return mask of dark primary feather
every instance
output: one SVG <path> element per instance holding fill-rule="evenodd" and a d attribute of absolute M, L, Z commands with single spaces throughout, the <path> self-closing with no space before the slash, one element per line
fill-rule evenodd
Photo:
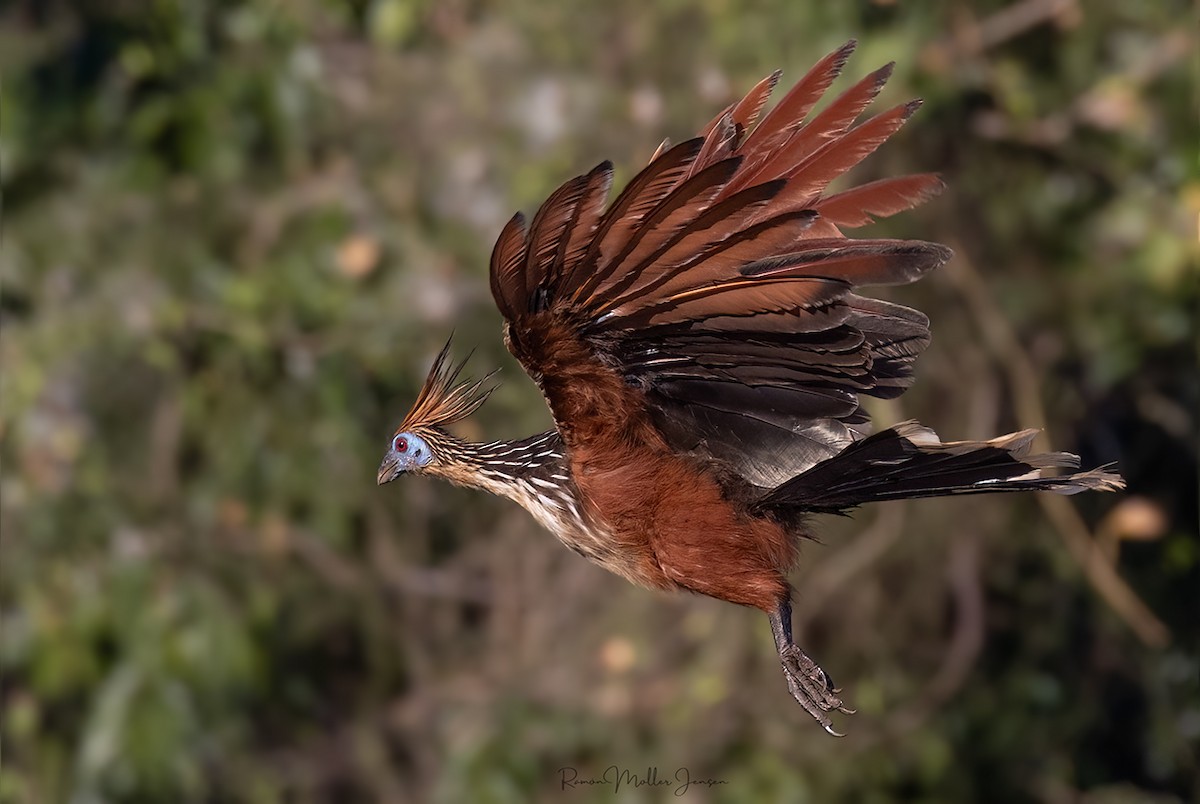
<path fill-rule="evenodd" d="M 528 293 L 522 269 L 525 259 L 525 218 L 519 211 L 508 222 L 499 236 L 493 250 L 490 268 L 490 280 L 493 297 L 499 309 L 506 319 L 512 320 L 522 312 L 519 308 Z"/>
<path fill-rule="evenodd" d="M 893 71 L 889 64 L 864 78 L 845 92 L 811 120 L 794 128 L 783 141 L 742 177 L 734 187 L 749 185 L 769 178 L 795 175 L 805 159 L 822 147 L 838 146 L 853 122 L 880 91 Z M 806 187 L 812 182 L 804 181 L 800 185 Z"/>
<path fill-rule="evenodd" d="M 658 249 L 652 256 L 630 267 L 625 277 L 611 286 L 602 301 L 607 309 L 607 315 L 620 315 L 626 304 L 639 300 L 691 266 L 742 228 L 751 215 L 769 202 L 782 185 L 777 182 L 756 186 L 726 199 L 715 205 L 697 205 L 686 210 L 690 216 Z M 605 317 L 601 316 L 597 318 L 601 323 Z"/>
<path fill-rule="evenodd" d="M 918 174 L 914 175 L 883 179 L 818 199 L 813 204 L 813 209 L 829 224 L 847 228 L 854 228 L 872 223 L 876 217 L 886 217 L 916 206 L 944 190 L 944 184 L 940 177 L 934 174 Z"/>
<path fill-rule="evenodd" d="M 787 140 L 802 124 L 809 112 L 841 72 L 857 44 L 852 39 L 836 51 L 826 56 L 809 70 L 765 117 L 760 125 L 750 133 L 742 150 L 749 163 L 746 173 L 746 180 L 757 174 L 759 166 L 782 147 Z"/>
<path fill-rule="evenodd" d="M 663 203 L 659 205 L 630 239 L 616 260 L 627 266 L 622 276 L 615 278 L 609 286 L 604 288 L 606 297 L 612 298 L 628 290 L 632 284 L 642 273 L 640 269 L 660 257 L 667 248 L 676 242 L 683 229 L 708 210 L 718 194 L 736 171 L 740 161 L 735 157 L 710 166 L 692 177 Z"/>
<path fill-rule="evenodd" d="M 575 294 L 575 299 L 590 296 L 616 270 L 621 267 L 618 257 L 647 215 L 683 180 L 703 145 L 703 139 L 695 138 L 673 147 L 635 177 L 621 193 L 601 219 L 588 247 L 580 261 L 582 265 L 589 266 L 587 277 Z"/>
<path fill-rule="evenodd" d="M 583 258 L 603 216 L 613 177 L 613 165 L 606 160 L 586 175 L 586 185 L 580 201 L 572 227 L 562 239 L 562 260 L 558 270 L 561 274 L 561 282 L 556 291 L 561 297 L 572 297 L 585 277 L 582 272 Z"/>

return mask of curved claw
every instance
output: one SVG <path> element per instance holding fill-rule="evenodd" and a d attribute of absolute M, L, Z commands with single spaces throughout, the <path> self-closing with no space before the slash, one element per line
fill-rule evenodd
<path fill-rule="evenodd" d="M 846 736 L 833 728 L 830 720 L 826 713 L 836 711 L 852 716 L 856 710 L 846 707 L 837 694 L 840 689 L 834 688 L 827 675 L 814 661 L 794 644 L 781 651 L 780 656 L 789 690 L 793 697 L 824 730 L 832 736 L 841 737 Z"/>

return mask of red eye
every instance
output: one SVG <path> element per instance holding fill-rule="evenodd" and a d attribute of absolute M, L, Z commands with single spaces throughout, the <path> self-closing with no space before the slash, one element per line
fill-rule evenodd
<path fill-rule="evenodd" d="M 408 447 L 408 441 L 402 437 L 398 436 L 393 440 L 393 447 L 396 452 L 403 453 L 407 451 Z"/>

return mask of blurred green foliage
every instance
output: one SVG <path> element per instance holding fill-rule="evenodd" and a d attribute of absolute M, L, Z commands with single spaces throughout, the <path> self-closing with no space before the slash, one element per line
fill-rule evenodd
<path fill-rule="evenodd" d="M 725 781 L 686 791 L 690 801 L 914 801 L 1179 802 L 1200 799 L 1200 548 L 1197 535 L 1196 216 L 1200 206 L 1194 78 L 1196 21 L 1186 2 L 820 2 L 490 3 L 477 0 L 121 1 L 0 3 L 0 163 L 5 178 L 0 308 L 0 607 L 1 801 L 612 801 L 612 787 L 561 788 L 560 768 L 599 778 L 609 765 Z M 792 78 L 851 35 L 861 40 L 849 73 L 900 62 L 880 105 L 922 95 L 927 106 L 858 176 L 940 169 L 952 185 L 945 197 L 876 230 L 950 243 L 961 256 L 938 276 L 895 295 L 930 311 L 936 334 L 912 392 L 880 417 L 918 416 L 951 437 L 979 437 L 1027 425 L 1011 363 L 962 289 L 977 274 L 1034 372 L 1054 446 L 1123 465 L 1134 507 L 1114 497 L 1072 499 L 1119 572 L 1174 634 L 1167 646 L 1145 646 L 1090 587 L 1035 500 L 928 501 L 827 523 L 796 576 L 806 644 L 860 707 L 845 741 L 827 740 L 788 699 L 760 616 L 697 598 L 667 598 L 634 589 L 575 558 L 508 503 L 414 479 L 376 490 L 373 475 L 386 439 L 450 330 L 479 371 L 503 365 L 505 384 L 466 432 L 512 438 L 548 425 L 537 391 L 503 350 L 484 275 L 491 239 L 514 208 L 531 209 L 559 182 L 608 156 L 627 178 L 666 134 L 678 140 L 776 66 Z M 624 786 L 617 801 L 664 800 L 672 789 Z"/>

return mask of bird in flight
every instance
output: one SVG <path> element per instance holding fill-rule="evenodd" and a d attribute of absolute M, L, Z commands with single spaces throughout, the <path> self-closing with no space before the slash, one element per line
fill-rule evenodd
<path fill-rule="evenodd" d="M 858 288 L 911 283 L 952 258 L 950 249 L 930 242 L 846 237 L 845 232 L 926 201 L 944 187 L 936 174 L 905 175 L 829 192 L 829 185 L 897 131 L 921 104 L 913 100 L 856 123 L 892 73 L 889 64 L 864 77 L 814 114 L 812 109 L 841 71 L 856 44 L 852 40 L 820 61 L 758 122 L 780 73 L 772 74 L 723 111 L 695 137 L 673 146 L 667 141 L 610 204 L 613 165 L 606 161 L 551 193 L 529 223 L 518 213 L 502 229 L 490 260 L 491 291 L 504 320 L 505 344 L 540 388 L 553 415 L 555 429 L 519 440 L 471 444 L 445 428 L 476 411 L 489 395 L 484 381 L 459 381 L 462 365 L 448 361 L 449 342 L 438 356 L 414 404 L 392 437 L 377 476 L 382 485 L 407 472 L 434 476 L 513 499 L 573 550 L 644 588 L 692 591 L 766 612 L 791 696 L 832 735 L 831 712 L 851 714 L 827 674 L 793 640 L 788 572 L 796 560 L 799 540 L 808 536 L 806 514 L 843 512 L 868 502 L 948 495 L 1037 490 L 1063 494 L 1123 488 L 1122 478 L 1108 468 L 1046 475 L 1049 468 L 1078 469 L 1079 459 L 1068 453 L 1031 454 L 1034 429 L 980 441 L 941 441 L 933 431 L 911 420 L 869 435 L 859 397 L 896 398 L 912 383 L 912 362 L 930 341 L 927 317 L 914 309 L 858 294 Z"/>

